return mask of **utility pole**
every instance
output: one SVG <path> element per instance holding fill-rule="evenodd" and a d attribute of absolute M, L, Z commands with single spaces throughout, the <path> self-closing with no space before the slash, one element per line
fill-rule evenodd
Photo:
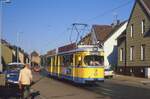
<path fill-rule="evenodd" d="M 17 55 L 16 53 L 17 57 L 17 64 L 19 61 L 18 62 L 19 58 L 19 31 L 17 34 L 17 46 L 18 44 L 17 49 Z"/>
<path fill-rule="evenodd" d="M 3 9 L 3 4 L 6 3 L 10 3 L 10 0 L 0 0 L 0 72 L 4 71 L 3 70 L 2 61 L 2 41 L 1 43 L 2 39 L 3 27 L 2 28 L 3 22 L 3 11 L 2 13 Z"/>
<path fill-rule="evenodd" d="M 17 55 L 16 53 L 17 57 L 17 63 L 19 63 L 19 49 L 20 43 L 19 45 L 20 41 L 20 34 L 23 32 L 17 32 Z"/>

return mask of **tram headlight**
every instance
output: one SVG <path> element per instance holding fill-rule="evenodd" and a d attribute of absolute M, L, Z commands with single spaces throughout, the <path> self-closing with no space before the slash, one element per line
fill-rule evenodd
<path fill-rule="evenodd" d="M 78 59 L 78 61 L 81 61 L 81 56 L 79 56 Z"/>
<path fill-rule="evenodd" d="M 10 76 L 10 74 L 7 74 L 7 78 L 11 77 Z"/>

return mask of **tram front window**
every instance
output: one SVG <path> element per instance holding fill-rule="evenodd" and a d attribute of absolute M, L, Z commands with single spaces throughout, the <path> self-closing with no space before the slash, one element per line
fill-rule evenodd
<path fill-rule="evenodd" d="M 103 65 L 103 57 L 102 56 L 94 55 L 88 55 L 84 57 L 84 61 L 85 65 L 92 66 L 98 66 Z"/>

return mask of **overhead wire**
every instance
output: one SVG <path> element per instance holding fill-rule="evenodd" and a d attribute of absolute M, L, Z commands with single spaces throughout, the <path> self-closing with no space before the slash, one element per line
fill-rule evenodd
<path fill-rule="evenodd" d="M 104 12 L 94 17 L 87 20 L 88 21 L 86 22 L 91 21 L 104 16 L 116 10 L 126 6 L 130 4 L 132 1 L 133 0 L 130 0 L 118 6 Z"/>
<path fill-rule="evenodd" d="M 116 10 L 126 6 L 130 4 L 132 1 L 130 0 L 116 7 L 102 13 L 101 14 L 87 20 L 85 23 L 89 23 L 88 22 L 96 19 L 104 16 Z M 88 41 L 89 43 L 91 39 L 88 39 Z M 90 31 L 90 30 L 89 29 L 89 31 Z M 87 35 L 88 35 L 88 34 L 87 33 Z M 92 35 L 91 34 L 91 36 L 92 36 Z"/>

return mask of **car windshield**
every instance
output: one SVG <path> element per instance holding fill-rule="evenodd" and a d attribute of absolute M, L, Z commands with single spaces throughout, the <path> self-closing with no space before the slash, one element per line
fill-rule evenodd
<path fill-rule="evenodd" d="M 84 62 L 86 65 L 95 66 L 103 65 L 103 57 L 98 55 L 88 55 L 84 57 Z"/>
<path fill-rule="evenodd" d="M 17 64 L 12 64 L 14 65 L 9 65 L 7 66 L 7 70 L 19 70 L 23 68 L 24 66 L 25 65 Z"/>

